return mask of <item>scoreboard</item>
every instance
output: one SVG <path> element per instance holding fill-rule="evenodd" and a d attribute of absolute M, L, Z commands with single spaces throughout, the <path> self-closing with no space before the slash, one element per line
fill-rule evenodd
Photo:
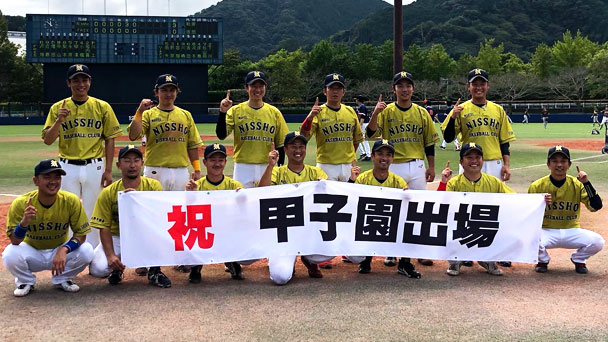
<path fill-rule="evenodd" d="M 190 17 L 115 16 L 83 15 L 58 15 L 26 14 L 26 61 L 30 63 L 61 63 L 65 64 L 82 63 L 99 63 L 120 64 L 124 63 L 161 64 L 223 64 L 223 34 L 221 18 Z"/>

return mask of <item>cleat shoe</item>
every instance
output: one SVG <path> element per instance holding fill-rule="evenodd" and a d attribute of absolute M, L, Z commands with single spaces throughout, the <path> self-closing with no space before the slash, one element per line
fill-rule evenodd
<path fill-rule="evenodd" d="M 319 268 L 319 265 L 310 263 L 304 255 L 302 258 L 301 256 L 301 260 L 304 265 L 308 270 L 309 277 L 312 278 L 323 278 L 323 276 Z"/>
<path fill-rule="evenodd" d="M 406 276 L 409 278 L 419 279 L 421 278 L 421 274 L 417 271 L 416 272 L 415 267 L 409 260 L 409 258 L 401 258 L 399 261 L 398 269 L 397 270 L 399 274 Z"/>
<path fill-rule="evenodd" d="M 135 269 L 135 273 L 139 276 L 146 276 L 148 273 L 148 268 L 146 267 L 139 267 Z"/>
<path fill-rule="evenodd" d="M 433 266 L 434 263 L 433 260 L 429 259 L 420 259 L 419 257 L 418 262 L 419 263 L 425 266 Z"/>
<path fill-rule="evenodd" d="M 535 266 L 535 271 L 539 273 L 546 273 L 548 270 L 548 263 L 544 263 L 540 262 Z"/>
<path fill-rule="evenodd" d="M 462 264 L 460 265 L 467 267 L 472 267 L 473 265 L 473 261 L 464 261 L 460 263 Z"/>
<path fill-rule="evenodd" d="M 327 260 L 329 261 L 325 261 L 318 264 L 319 267 L 325 269 L 332 269 L 332 267 L 331 260 Z"/>
<path fill-rule="evenodd" d="M 492 274 L 490 275 L 500 276 L 502 275 L 502 271 L 498 268 L 496 262 L 490 262 L 478 261 L 478 264 L 484 268 L 486 269 L 487 273 Z"/>
<path fill-rule="evenodd" d="M 30 291 L 34 289 L 34 287 L 33 285 L 25 284 L 20 284 L 14 291 L 14 296 L 19 297 L 23 297 L 29 294 L 31 292 Z"/>
<path fill-rule="evenodd" d="M 588 272 L 588 270 L 585 263 L 580 263 L 574 262 L 571 258 L 571 262 L 575 265 L 575 269 L 576 273 L 583 274 L 587 274 Z"/>
<path fill-rule="evenodd" d="M 115 270 L 111 272 L 111 273 L 108 277 L 108 281 L 110 285 L 116 285 L 120 283 L 122 281 L 123 277 L 123 271 L 119 271 Z"/>
<path fill-rule="evenodd" d="M 232 279 L 239 280 L 243 280 L 244 278 L 242 274 L 242 270 L 241 265 L 237 262 L 229 262 L 224 264 L 226 265 L 224 266 L 228 267 L 229 271 L 231 274 Z"/>
<path fill-rule="evenodd" d="M 63 282 L 60 284 L 54 285 L 57 287 L 62 289 L 63 291 L 72 293 L 77 292 L 80 290 L 79 286 L 75 284 L 70 280 Z"/>
<path fill-rule="evenodd" d="M 224 267 L 224 271 L 228 273 L 230 272 L 230 271 L 229 267 L 225 265 Z"/>
<path fill-rule="evenodd" d="M 190 283 L 197 284 L 201 282 L 201 275 L 202 265 L 197 265 L 199 266 L 192 266 L 191 269 L 188 280 L 189 280 Z"/>
<path fill-rule="evenodd" d="M 169 278 L 160 270 L 160 267 L 151 267 L 148 273 L 148 278 L 149 282 L 151 285 L 155 285 L 162 288 L 167 288 L 171 287 L 171 282 Z"/>
<path fill-rule="evenodd" d="M 396 265 L 397 264 L 396 257 L 386 257 L 384 261 L 384 265 L 388 267 L 392 267 Z"/>
<path fill-rule="evenodd" d="M 444 150 L 447 148 L 444 146 L 440 146 L 440 149 Z"/>
<path fill-rule="evenodd" d="M 184 265 L 180 265 L 178 266 L 174 266 L 174 270 L 184 273 L 187 273 L 191 271 L 191 266 Z"/>
<path fill-rule="evenodd" d="M 367 155 L 363 154 L 357 159 L 360 161 L 364 160 L 366 157 L 366 156 Z"/>
<path fill-rule="evenodd" d="M 446 272 L 448 275 L 453 276 L 458 276 L 460 272 L 460 268 L 463 263 L 464 262 L 454 261 L 449 261 L 449 267 Z"/>
<path fill-rule="evenodd" d="M 366 156 L 363 160 L 364 161 L 371 161 L 371 157 L 370 156 Z"/>
<path fill-rule="evenodd" d="M 501 261 L 496 263 L 499 264 L 497 265 L 504 267 L 506 267 L 507 268 L 512 266 L 512 262 L 510 261 Z"/>
<path fill-rule="evenodd" d="M 341 256 L 341 261 L 345 263 L 352 263 L 352 261 L 345 256 Z"/>
<path fill-rule="evenodd" d="M 367 274 L 371 272 L 371 264 L 372 258 L 373 257 L 369 256 L 365 258 L 365 260 L 360 263 L 359 266 L 358 272 L 362 274 Z"/>

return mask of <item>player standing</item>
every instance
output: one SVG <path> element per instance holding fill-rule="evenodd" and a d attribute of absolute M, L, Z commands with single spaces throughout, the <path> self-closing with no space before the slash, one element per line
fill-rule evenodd
<path fill-rule="evenodd" d="M 387 106 L 380 96 L 366 131 L 368 138 L 379 137 L 387 140 L 394 145 L 395 152 L 394 161 L 390 166 L 391 171 L 405 180 L 411 190 L 426 190 L 426 184 L 433 181 L 435 177 L 434 161 L 435 151 L 435 143 L 440 140 L 431 117 L 426 109 L 412 102 L 412 96 L 415 89 L 413 77 L 409 72 L 404 71 L 394 75 L 392 88 L 397 100 Z M 396 258 L 389 257 L 384 260 L 387 267 L 396 265 Z M 425 265 L 432 265 L 432 261 L 425 259 L 418 260 Z M 425 168 L 425 156 L 429 166 Z"/>
<path fill-rule="evenodd" d="M 527 107 L 524 111 L 523 115 L 523 119 L 522 123 L 527 123 L 525 124 L 529 123 L 529 116 Z"/>
<path fill-rule="evenodd" d="M 116 166 L 121 172 L 121 178 L 102 190 L 97 200 L 91 220 L 91 226 L 100 230 L 101 244 L 96 247 L 90 267 L 91 275 L 102 278 L 108 277 L 108 282 L 112 285 L 118 285 L 122 280 L 125 267 L 121 260 L 121 252 L 118 207 L 118 191 L 163 191 L 161 183 L 155 179 L 141 176 L 141 170 L 143 166 L 143 154 L 135 145 L 127 145 L 120 149 Z M 163 288 L 171 287 L 171 281 L 161 271 L 160 267 L 150 267 L 147 274 L 150 284 Z"/>
<path fill-rule="evenodd" d="M 608 105 L 606 105 L 604 110 L 602 111 L 603 115 L 603 117 L 599 127 L 600 131 L 602 128 L 602 126 L 604 126 L 608 127 Z"/>
<path fill-rule="evenodd" d="M 281 150 L 283 140 L 288 131 L 287 125 L 281 112 L 275 107 L 263 101 L 267 86 L 266 75 L 260 71 L 250 71 L 245 78 L 245 89 L 248 95 L 248 100 L 233 107 L 229 90 L 220 104 L 220 112 L 216 128 L 216 134 L 220 140 L 224 140 L 229 134 L 234 133 L 234 179 L 242 183 L 245 188 L 255 187 L 265 170 L 268 159 L 268 153 L 273 149 L 273 145 Z M 283 165 L 284 157 L 282 151 L 278 164 Z"/>
<path fill-rule="evenodd" d="M 550 115 L 548 111 L 545 107 L 542 107 L 541 113 L 544 129 L 546 129 L 549 121 L 549 115 Z"/>
<path fill-rule="evenodd" d="M 207 175 L 195 181 L 191 179 L 186 188 L 189 191 L 239 190 L 244 187 L 241 183 L 231 178 L 224 175 L 224 170 L 227 159 L 226 147 L 221 144 L 211 144 L 205 147 L 203 163 L 207 171 Z M 226 262 L 225 266 L 231 274 L 232 279 L 243 280 L 241 266 L 236 262 Z M 201 283 L 201 277 L 202 265 L 191 266 L 189 278 L 189 283 Z"/>
<path fill-rule="evenodd" d="M 80 288 L 71 280 L 85 269 L 93 257 L 93 247 L 85 241 L 90 228 L 83 205 L 78 197 L 70 192 L 61 190 L 62 176 L 66 175 L 59 162 L 53 159 L 42 161 L 35 167 L 33 181 L 38 189 L 18 197 L 12 202 L 7 215 L 7 234 L 11 243 L 3 250 L 2 257 L 4 267 L 14 276 L 17 287 L 13 294 L 18 297 L 26 296 L 34 287 L 37 277 L 32 273 L 46 270 L 52 270 L 51 283 L 67 292 L 77 292 Z M 68 228 L 72 231 L 73 237 L 69 239 Z"/>
<path fill-rule="evenodd" d="M 359 118 L 362 131 L 364 133 L 367 126 L 370 120 L 370 116 L 368 112 L 367 108 L 363 102 L 361 96 L 354 98 L 356 106 L 355 110 Z M 358 149 L 360 156 L 359 160 L 366 161 L 371 160 L 371 152 L 369 144 L 363 136 L 364 140 L 359 144 Z"/>
<path fill-rule="evenodd" d="M 122 134 L 122 130 L 114 112 L 108 103 L 88 95 L 92 80 L 89 68 L 82 64 L 76 64 L 68 67 L 67 78 L 67 84 L 71 92 L 71 97 L 59 101 L 51 106 L 42 133 L 42 138 L 45 144 L 50 145 L 59 137 L 59 162 L 67 174 L 62 182 L 62 189 L 73 193 L 82 199 L 87 217 L 91 216 L 96 200 L 102 188 L 112 183 L 111 173 L 114 154 L 115 138 Z M 92 231 L 87 241 L 94 247 L 99 244 L 99 236 L 97 231 Z"/>
<path fill-rule="evenodd" d="M 577 249 L 570 257 L 577 273 L 584 274 L 588 273 L 586 262 L 588 258 L 601 251 L 605 243 L 601 235 L 589 230 L 580 227 L 580 203 L 584 203 L 588 210 L 594 212 L 602 208 L 602 200 L 591 184 L 586 173 L 577 167 L 577 178 L 566 174 L 571 164 L 569 148 L 559 145 L 549 149 L 548 154 L 547 165 L 550 171 L 550 175 L 541 178 L 532 183 L 528 189 L 528 193 L 546 193 L 545 199 L 548 201 L 543 220 L 541 238 L 539 249 L 539 261 L 535 268 L 536 272 L 543 273 L 547 272 L 550 259 L 547 249 L 556 248 Z"/>

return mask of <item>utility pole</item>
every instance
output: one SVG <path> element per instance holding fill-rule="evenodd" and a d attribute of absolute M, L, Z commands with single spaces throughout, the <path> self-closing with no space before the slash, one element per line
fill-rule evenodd
<path fill-rule="evenodd" d="M 403 68 L 403 27 L 402 0 L 394 0 L 394 54 L 393 63 L 394 73 L 402 72 Z"/>

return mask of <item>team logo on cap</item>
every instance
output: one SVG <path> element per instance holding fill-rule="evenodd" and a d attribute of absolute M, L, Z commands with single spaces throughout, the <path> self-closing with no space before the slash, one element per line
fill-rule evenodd
<path fill-rule="evenodd" d="M 401 73 L 401 77 L 407 77 L 407 72 L 403 71 Z"/>
<path fill-rule="evenodd" d="M 135 145 L 128 145 L 128 149 L 132 149 L 135 148 Z"/>
<path fill-rule="evenodd" d="M 220 145 L 218 143 L 214 143 L 213 146 L 214 150 L 218 150 L 220 149 Z"/>
<path fill-rule="evenodd" d="M 558 151 L 562 151 L 562 146 L 561 145 L 557 145 L 556 147 L 555 145 L 555 150 Z"/>
<path fill-rule="evenodd" d="M 294 131 L 295 136 L 299 136 L 300 135 L 300 131 Z"/>
<path fill-rule="evenodd" d="M 470 148 L 476 148 L 476 146 L 477 148 L 476 143 L 472 142 L 469 144 Z"/>
<path fill-rule="evenodd" d="M 59 166 L 56 160 L 52 160 L 50 161 L 51 167 L 59 167 Z"/>
<path fill-rule="evenodd" d="M 83 66 L 79 64 L 78 64 L 74 67 L 76 67 L 76 71 L 83 71 Z"/>
<path fill-rule="evenodd" d="M 261 77 L 260 72 L 258 71 L 254 71 L 254 77 Z"/>
<path fill-rule="evenodd" d="M 339 75 L 337 74 L 333 74 L 333 80 L 339 80 Z"/>
<path fill-rule="evenodd" d="M 172 82 L 172 77 L 170 76 L 166 76 L 165 79 L 166 82 Z"/>
<path fill-rule="evenodd" d="M 480 75 L 481 73 L 481 69 L 474 69 L 475 76 L 476 75 Z"/>
<path fill-rule="evenodd" d="M 389 141 L 385 139 L 383 139 L 382 142 L 383 145 L 388 145 L 389 143 Z"/>

